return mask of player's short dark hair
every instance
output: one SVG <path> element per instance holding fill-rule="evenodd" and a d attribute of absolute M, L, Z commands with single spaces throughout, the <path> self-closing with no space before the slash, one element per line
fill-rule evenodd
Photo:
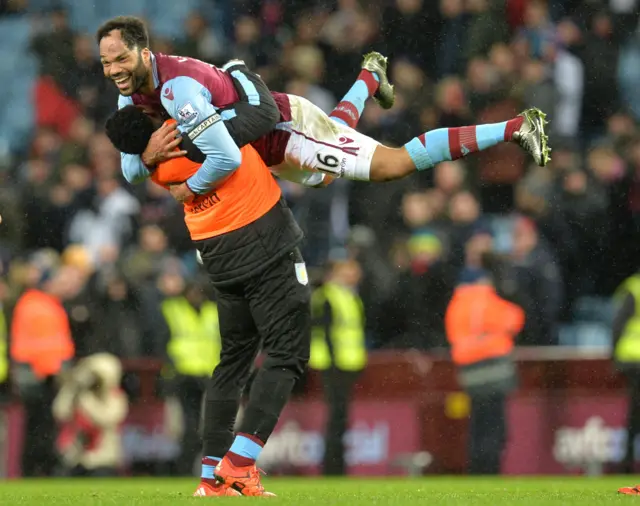
<path fill-rule="evenodd" d="M 135 46 L 141 49 L 149 46 L 149 37 L 147 28 L 145 23 L 142 19 L 132 16 L 119 16 L 111 19 L 102 24 L 98 29 L 96 33 L 96 38 L 98 45 L 101 40 L 114 30 L 119 30 L 122 38 L 128 49 L 133 49 Z"/>
<path fill-rule="evenodd" d="M 128 154 L 141 155 L 145 150 L 150 139 L 155 129 L 152 119 L 139 108 L 133 105 L 128 105 L 115 112 L 107 119 L 105 127 L 106 133 L 114 146 L 120 151 Z"/>

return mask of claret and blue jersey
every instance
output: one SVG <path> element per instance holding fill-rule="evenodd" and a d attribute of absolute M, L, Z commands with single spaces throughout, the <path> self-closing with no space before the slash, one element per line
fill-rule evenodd
<path fill-rule="evenodd" d="M 145 105 L 164 112 L 177 121 L 179 130 L 187 135 L 207 158 L 197 172 L 187 180 L 188 186 L 196 193 L 207 193 L 215 182 L 232 173 L 241 164 L 241 156 L 237 137 L 255 140 L 272 129 L 286 107 L 277 107 L 270 95 L 260 94 L 255 85 L 242 72 L 235 70 L 229 73 L 201 61 L 190 58 L 165 55 L 159 53 L 152 55 L 153 75 L 156 92 L 154 96 L 135 94 L 130 97 L 120 96 L 118 104 L 119 108 L 129 105 Z M 234 84 L 233 77 L 240 84 L 247 105 L 257 111 L 262 107 L 269 112 L 267 101 L 271 102 L 275 115 L 260 124 L 255 122 L 257 132 L 248 132 L 232 137 L 224 120 L 233 120 L 240 112 L 229 106 L 238 102 L 240 98 Z M 138 155 L 122 154 L 122 171 L 128 182 L 137 183 L 149 178 L 149 172 Z"/>

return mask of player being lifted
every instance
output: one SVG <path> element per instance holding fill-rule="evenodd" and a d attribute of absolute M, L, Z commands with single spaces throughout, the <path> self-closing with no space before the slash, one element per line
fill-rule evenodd
<path fill-rule="evenodd" d="M 362 112 L 366 99 L 372 96 L 385 108 L 393 105 L 393 90 L 386 77 L 386 60 L 376 53 L 367 56 L 358 80 L 329 117 L 305 98 L 272 92 L 277 111 L 247 77 L 250 73 L 234 71 L 230 74 L 195 59 L 154 54 L 149 49 L 144 26 L 137 26 L 134 18 L 125 18 L 119 27 L 100 34 L 101 58 L 106 76 L 115 82 L 121 94 L 118 106 L 143 105 L 176 119 L 180 131 L 190 132 L 195 145 L 207 156 L 204 164 L 184 185 L 182 195 L 186 199 L 190 190 L 195 194 L 208 192 L 213 184 L 239 164 L 237 146 L 252 142 L 267 164 L 281 172 L 295 170 L 324 173 L 355 180 L 388 181 L 402 178 L 416 171 L 428 169 L 440 162 L 459 158 L 504 142 L 516 142 L 531 155 L 538 165 L 545 166 L 549 160 L 544 114 L 536 109 L 528 109 L 515 118 L 501 123 L 438 129 L 418 135 L 400 148 L 388 148 L 353 129 Z M 131 183 L 148 177 L 149 169 L 159 161 L 187 154 L 173 151 L 180 139 L 158 144 L 156 137 L 141 156 L 123 153 L 123 173 Z M 246 92 L 246 102 L 238 102 L 234 76 Z M 226 121 L 217 123 L 218 117 Z"/>

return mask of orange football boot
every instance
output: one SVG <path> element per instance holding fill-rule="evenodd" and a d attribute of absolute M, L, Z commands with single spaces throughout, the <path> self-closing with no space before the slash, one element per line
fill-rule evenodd
<path fill-rule="evenodd" d="M 223 485 L 236 490 L 245 496 L 275 497 L 275 494 L 266 491 L 260 481 L 260 472 L 255 464 L 250 466 L 240 467 L 234 466 L 230 460 L 225 456 L 215 468 L 215 476 Z"/>
<path fill-rule="evenodd" d="M 626 495 L 640 495 L 640 486 L 636 485 L 637 486 L 629 487 L 623 487 L 619 489 L 618 488 L 618 493 Z"/>
<path fill-rule="evenodd" d="M 223 484 L 211 485 L 205 482 L 201 482 L 194 493 L 192 497 L 212 497 L 216 496 L 220 497 L 227 496 L 242 496 L 239 492 Z"/>

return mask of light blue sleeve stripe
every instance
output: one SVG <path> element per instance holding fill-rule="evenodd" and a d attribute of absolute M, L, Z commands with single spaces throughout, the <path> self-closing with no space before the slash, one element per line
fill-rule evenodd
<path fill-rule="evenodd" d="M 240 166 L 242 159 L 241 152 L 225 126 L 215 108 L 210 102 L 210 92 L 194 79 L 186 76 L 179 76 L 166 82 L 163 86 L 161 100 L 164 107 L 171 117 L 177 120 L 180 132 L 186 132 L 194 143 L 206 157 L 204 162 L 195 174 L 187 180 L 187 184 L 192 191 L 199 194 L 205 194 L 209 192 L 217 181 L 229 175 Z M 169 91 L 174 95 L 171 101 L 168 97 Z"/>
<path fill-rule="evenodd" d="M 248 97 L 249 104 L 255 106 L 260 106 L 260 97 L 258 92 L 254 84 L 250 82 L 246 76 L 241 72 L 236 70 L 236 71 L 231 72 L 231 76 L 236 79 L 240 83 Z"/>
<path fill-rule="evenodd" d="M 235 59 L 233 60 L 231 60 L 225 64 L 222 68 L 223 71 L 226 71 L 233 66 L 238 65 L 245 65 L 245 63 L 243 60 Z"/>
<path fill-rule="evenodd" d="M 223 121 L 230 120 L 236 117 L 237 115 L 236 111 L 233 109 L 229 109 L 231 110 L 225 110 L 221 112 L 220 113 L 221 119 L 222 117 Z"/>
<path fill-rule="evenodd" d="M 240 151 L 228 132 L 226 127 L 222 121 L 218 121 L 192 141 L 207 157 L 196 173 L 187 180 L 187 184 L 192 191 L 199 194 L 205 194 L 212 190 L 212 185 L 221 179 L 229 175 L 240 166 L 242 159 Z"/>

